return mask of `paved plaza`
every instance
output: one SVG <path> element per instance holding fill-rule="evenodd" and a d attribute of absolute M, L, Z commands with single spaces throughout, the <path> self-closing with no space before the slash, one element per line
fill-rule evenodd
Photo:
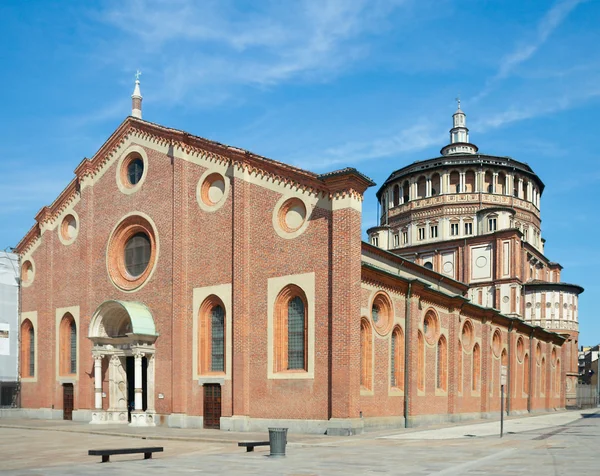
<path fill-rule="evenodd" d="M 394 430 L 370 433 L 352 437 L 332 437 L 309 435 L 290 435 L 286 458 L 270 459 L 268 447 L 257 448 L 252 454 L 237 446 L 237 441 L 265 439 L 266 435 L 205 430 L 192 430 L 161 428 L 137 429 L 126 427 L 104 427 L 68 422 L 22 420 L 0 420 L 0 473 L 10 475 L 149 475 L 210 474 L 287 475 L 299 476 L 339 474 L 467 475 L 550 475 L 597 474 L 600 461 L 597 454 L 600 443 L 600 411 L 586 410 L 510 419 L 505 422 L 505 437 L 499 439 L 499 422 L 489 422 L 424 429 Z M 164 446 L 164 453 L 157 453 L 153 460 L 143 460 L 142 455 L 113 456 L 110 463 L 100 463 L 100 457 L 87 457 L 87 450 L 139 446 Z"/>

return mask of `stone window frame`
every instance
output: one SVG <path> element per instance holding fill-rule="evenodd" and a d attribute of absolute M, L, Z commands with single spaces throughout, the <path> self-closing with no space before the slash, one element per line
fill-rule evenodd
<path fill-rule="evenodd" d="M 310 224 L 314 207 L 309 204 L 302 196 L 285 194 L 278 200 L 273 209 L 272 220 L 273 228 L 278 236 L 285 239 L 292 239 L 296 238 L 304 233 L 309 225 Z M 305 214 L 303 223 L 297 229 L 289 229 L 285 226 L 284 219 L 285 210 L 290 208 L 294 202 L 300 202 L 304 206 Z"/>
<path fill-rule="evenodd" d="M 118 189 L 125 195 L 131 195 L 139 191 L 145 182 L 147 177 L 149 166 L 149 162 L 146 150 L 142 147 L 138 145 L 131 145 L 124 151 L 122 153 L 118 160 L 116 170 L 116 181 Z M 140 158 L 143 163 L 143 170 L 141 178 L 137 183 L 133 185 L 129 182 L 128 175 L 128 166 L 135 158 Z"/>
<path fill-rule="evenodd" d="M 198 320 L 199 320 L 198 333 L 198 345 L 199 349 L 198 356 L 198 367 L 200 375 L 213 376 L 224 376 L 227 363 L 227 314 L 225 306 L 222 300 L 216 294 L 212 294 L 205 298 L 200 306 Z M 212 310 L 218 306 L 222 307 L 224 314 L 223 351 L 223 371 L 212 371 Z"/>
<path fill-rule="evenodd" d="M 56 381 L 60 383 L 75 383 L 79 377 L 80 365 L 80 339 L 81 335 L 80 318 L 80 306 L 69 306 L 55 309 L 55 347 L 56 345 L 55 357 Z M 70 347 L 64 348 L 69 339 L 69 335 L 64 335 L 66 329 L 65 318 L 69 319 L 69 315 L 75 324 L 76 332 L 76 373 L 65 372 L 65 366 L 70 362 L 65 362 L 65 358 L 70 357 L 70 351 L 67 355 L 67 350 L 70 350 Z"/>
<path fill-rule="evenodd" d="M 308 322 L 307 315 L 308 306 L 306 296 L 303 289 L 293 283 L 284 287 L 279 293 L 276 299 L 275 307 L 274 332 L 275 341 L 274 356 L 274 372 L 280 373 L 297 372 L 307 372 L 308 328 Z M 302 303 L 304 312 L 303 327 L 303 337 L 302 342 L 304 358 L 302 368 L 289 368 L 290 353 L 289 340 L 290 303 L 295 299 L 299 299 Z"/>
<path fill-rule="evenodd" d="M 193 335 L 192 352 L 193 356 L 192 361 L 192 367 L 193 379 L 198 381 L 199 385 L 206 383 L 215 383 L 215 378 L 220 383 L 231 379 L 232 371 L 232 287 L 231 283 L 226 283 L 217 285 L 202 287 L 193 289 L 192 309 L 193 313 L 192 318 L 192 329 Z M 211 372 L 204 372 L 201 365 L 201 354 L 206 351 L 202 348 L 200 336 L 203 331 L 201 321 L 203 309 L 202 305 L 207 303 L 208 299 L 215 299 L 223 306 L 225 313 L 224 347 L 225 371 L 221 373 Z"/>
<path fill-rule="evenodd" d="M 20 275 L 20 280 L 22 287 L 26 288 L 32 285 L 35 279 L 36 271 L 36 267 L 35 262 L 31 256 L 24 257 L 21 264 Z M 24 272 L 27 262 L 30 267 L 30 279 L 23 279 Z"/>
<path fill-rule="evenodd" d="M 269 278 L 267 284 L 267 379 L 314 379 L 315 371 L 315 307 L 316 299 L 315 272 Z M 286 298 L 285 303 L 288 297 L 281 294 L 285 288 L 296 289 L 302 292 L 306 308 L 305 313 L 306 325 L 305 356 L 306 364 L 304 370 L 278 370 L 278 354 L 283 351 L 282 343 L 278 338 L 276 321 L 282 317 L 282 298 Z"/>
<path fill-rule="evenodd" d="M 392 330 L 390 340 L 390 370 L 389 374 L 390 380 L 389 386 L 391 395 L 403 395 L 404 391 L 405 351 L 405 341 L 404 332 L 402 328 L 399 324 L 395 324 Z M 392 376 L 393 374 L 396 381 L 396 385 L 392 385 Z M 395 350 L 395 356 L 392 355 Z M 395 345 L 393 342 L 395 339 Z"/>
<path fill-rule="evenodd" d="M 157 267 L 157 263 L 160 255 L 160 243 L 156 224 L 147 214 L 137 211 L 133 211 L 120 218 L 110 233 L 106 250 L 106 262 L 107 272 L 111 282 L 116 288 L 124 292 L 137 292 L 150 281 Z M 150 239 L 151 251 L 149 263 L 143 273 L 136 277 L 131 276 L 126 269 L 124 255 L 127 241 L 138 233 L 144 233 Z"/>
<path fill-rule="evenodd" d="M 374 363 L 373 352 L 373 331 L 371 321 L 366 317 L 362 317 L 360 324 L 360 395 L 373 395 L 373 367 Z"/>
<path fill-rule="evenodd" d="M 393 302 L 389 295 L 384 291 L 376 291 L 371 299 L 370 312 L 370 316 L 373 329 L 381 336 L 387 336 L 391 330 L 394 324 L 394 318 L 395 314 Z M 381 320 L 376 323 L 373 316 L 375 307 L 378 309 L 378 316 L 380 315 Z"/>
<path fill-rule="evenodd" d="M 475 342 L 473 346 L 471 363 L 472 361 L 471 384 L 471 395 L 479 395 L 481 392 L 481 382 L 482 356 L 481 347 L 479 342 Z"/>
<path fill-rule="evenodd" d="M 227 201 L 231 190 L 231 183 L 230 178 L 227 174 L 227 169 L 216 165 L 213 167 L 207 168 L 203 173 L 199 179 L 196 188 L 196 199 L 200 209 L 206 212 L 215 212 L 223 207 Z M 215 203 L 212 203 L 208 200 L 206 200 L 207 189 L 210 185 L 209 182 L 215 175 L 219 175 L 224 183 L 224 188 L 223 195 L 219 201 Z"/>
<path fill-rule="evenodd" d="M 38 354 L 39 343 L 38 320 L 37 311 L 21 312 L 19 326 L 19 333 L 21 341 L 20 357 L 20 364 L 21 382 L 25 383 L 30 382 L 37 382 L 39 373 L 39 361 Z M 32 377 L 29 372 L 30 352 L 29 340 L 26 341 L 25 346 L 22 339 L 25 334 L 23 331 L 24 327 L 33 329 L 34 341 L 34 347 L 33 351 L 34 357 L 34 374 Z M 24 362 L 27 364 L 27 374 L 23 374 Z M 26 360 L 22 360 L 24 356 Z M 25 351 L 28 354 L 25 356 Z"/>
<path fill-rule="evenodd" d="M 448 388 L 448 347 L 447 340 L 444 334 L 440 334 L 436 344 L 436 394 L 441 395 L 447 394 Z"/>
<path fill-rule="evenodd" d="M 60 220 L 60 224 L 57 228 L 57 233 L 60 241 L 63 245 L 67 246 L 73 243 L 77 238 L 79 233 L 80 227 L 80 220 L 78 215 L 76 211 L 71 209 L 64 212 Z M 75 234 L 71 237 L 67 236 L 65 230 L 68 226 L 66 220 L 68 216 L 72 216 L 75 221 L 76 226 L 75 229 Z"/>

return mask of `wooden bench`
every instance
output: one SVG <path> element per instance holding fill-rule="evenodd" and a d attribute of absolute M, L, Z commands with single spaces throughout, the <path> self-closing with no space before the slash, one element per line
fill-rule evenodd
<path fill-rule="evenodd" d="M 109 462 L 109 457 L 112 455 L 118 455 L 129 454 L 144 453 L 144 459 L 151 459 L 154 452 L 163 452 L 163 447 L 146 447 L 142 448 L 125 448 L 119 449 L 97 450 L 89 450 L 87 455 L 94 456 L 102 456 L 102 463 Z"/>
<path fill-rule="evenodd" d="M 260 441 L 258 442 L 238 442 L 238 446 L 241 447 L 246 447 L 246 452 L 253 452 L 255 446 L 269 446 L 271 442 L 267 441 Z"/>

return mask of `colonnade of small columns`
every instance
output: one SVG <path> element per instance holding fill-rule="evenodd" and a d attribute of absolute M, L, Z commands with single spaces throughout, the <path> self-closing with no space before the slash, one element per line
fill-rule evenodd
<path fill-rule="evenodd" d="M 454 170 L 440 172 L 434 172 L 428 175 L 416 175 L 387 188 L 382 197 L 381 204 L 383 214 L 387 209 L 402 205 L 408 201 L 452 193 L 487 193 L 513 196 L 530 202 L 540 209 L 540 193 L 534 183 L 520 176 L 499 171 L 480 170 L 476 171 L 470 170 L 460 171 Z"/>

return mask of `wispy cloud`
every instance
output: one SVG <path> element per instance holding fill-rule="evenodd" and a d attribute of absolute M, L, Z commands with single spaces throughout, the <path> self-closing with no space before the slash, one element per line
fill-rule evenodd
<path fill-rule="evenodd" d="M 418 151 L 434 145 L 443 144 L 446 134 L 440 133 L 441 127 L 428 123 L 421 123 L 406 128 L 402 128 L 400 132 L 387 136 L 364 141 L 352 141 L 338 146 L 327 148 L 321 152 L 317 152 L 311 157 L 292 159 L 292 162 L 302 167 L 320 170 L 340 165 L 354 164 L 370 160 L 391 158 L 405 153 Z"/>
<path fill-rule="evenodd" d="M 223 85 L 251 85 L 257 87 L 267 87 L 291 80 L 323 81 L 338 73 L 368 52 L 368 40 L 356 41 L 365 33 L 376 33 L 385 29 L 385 16 L 409 0 L 355 0 L 305 0 L 298 2 L 282 2 L 268 1 L 255 4 L 247 4 L 245 9 L 229 1 L 159 0 L 127 0 L 113 3 L 99 14 L 102 21 L 116 28 L 125 39 L 119 39 L 119 46 L 123 55 L 147 65 L 160 75 L 165 100 L 180 102 L 194 99 L 200 87 L 212 86 L 215 93 L 212 99 L 225 100 L 230 94 Z M 206 90 L 201 90 L 204 97 L 210 96 Z"/>
<path fill-rule="evenodd" d="M 504 56 L 501 60 L 497 71 L 495 75 L 488 79 L 484 88 L 475 98 L 475 101 L 487 96 L 498 82 L 510 76 L 517 67 L 531 58 L 547 41 L 552 34 L 565 20 L 572 11 L 579 5 L 589 0 L 558 0 L 546 13 L 538 23 L 533 38 L 520 42 L 513 51 Z"/>

